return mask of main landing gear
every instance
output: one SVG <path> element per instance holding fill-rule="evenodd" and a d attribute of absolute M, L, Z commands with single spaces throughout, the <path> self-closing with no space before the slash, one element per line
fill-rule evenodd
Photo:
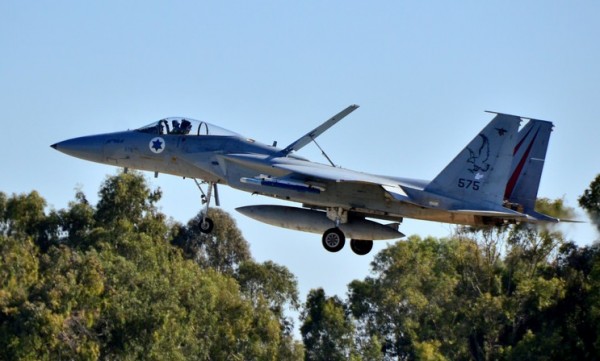
<path fill-rule="evenodd" d="M 340 229 L 336 227 L 337 228 L 331 228 L 324 232 L 322 239 L 322 243 L 325 249 L 330 252 L 337 252 L 341 250 L 345 244 L 345 235 Z"/>
<path fill-rule="evenodd" d="M 208 216 L 208 212 L 211 199 L 214 191 L 215 205 L 220 207 L 220 203 L 218 195 L 218 191 L 216 182 L 204 182 L 200 183 L 197 179 L 193 178 L 194 181 L 202 194 L 201 199 L 202 203 L 206 207 L 201 211 L 202 219 L 199 225 L 199 230 L 203 233 L 207 234 L 211 233 L 214 227 L 214 222 Z M 206 194 L 202 188 L 202 184 L 208 184 Z"/>
<path fill-rule="evenodd" d="M 335 227 L 325 231 L 322 237 L 322 244 L 325 249 L 330 252 L 338 252 L 345 246 L 345 236 L 343 232 L 339 227 L 340 223 L 348 223 L 348 212 L 340 208 L 331 208 L 327 210 L 327 217 L 331 220 L 335 222 Z M 366 240 L 352 239 L 350 242 L 350 246 L 353 252 L 358 255 L 366 255 L 372 250 L 373 244 L 373 240 Z"/>
<path fill-rule="evenodd" d="M 332 228 L 325 231 L 322 238 L 322 242 L 323 246 L 327 251 L 332 252 L 338 252 L 344 247 L 345 243 L 345 235 L 338 227 Z M 350 245 L 351 249 L 355 254 L 360 255 L 366 255 L 372 250 L 373 246 L 373 240 L 368 240 L 350 239 Z"/>
<path fill-rule="evenodd" d="M 372 249 L 373 247 L 373 241 L 371 240 L 364 240 L 352 239 L 350 243 L 350 246 L 353 252 L 358 255 L 365 255 L 369 253 Z"/>

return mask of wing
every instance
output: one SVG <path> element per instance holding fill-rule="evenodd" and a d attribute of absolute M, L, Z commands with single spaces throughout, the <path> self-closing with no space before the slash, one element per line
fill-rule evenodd
<path fill-rule="evenodd" d="M 322 181 L 326 182 L 347 183 L 365 183 L 378 185 L 395 200 L 414 203 L 405 191 L 403 187 L 398 181 L 391 178 L 364 173 L 341 168 L 333 167 L 316 163 L 301 164 L 274 164 L 273 167 L 291 172 L 290 176 L 297 178 L 303 178 L 309 183 Z"/>
<path fill-rule="evenodd" d="M 282 152 L 283 155 L 286 155 L 294 151 L 301 149 L 338 122 L 359 107 L 358 105 L 351 105 L 345 109 L 334 116 L 316 128 L 306 134 L 286 147 Z"/>
<path fill-rule="evenodd" d="M 305 177 L 337 182 L 352 182 L 371 183 L 383 185 L 393 185 L 396 183 L 391 179 L 387 178 L 354 171 L 346 169 L 328 166 L 316 163 L 300 164 L 276 164 L 271 165 L 275 168 L 288 171 L 300 176 Z"/>
<path fill-rule="evenodd" d="M 272 158 L 265 155 L 253 154 L 230 154 L 219 156 L 222 160 L 231 164 L 236 164 L 256 171 L 256 178 L 245 178 L 244 182 L 259 182 L 264 185 L 265 179 L 260 175 L 268 175 L 269 182 L 274 181 L 281 185 L 288 184 L 295 187 L 303 184 L 307 187 L 321 188 L 328 183 L 367 183 L 381 186 L 384 191 L 390 193 L 391 198 L 400 201 L 411 201 L 403 189 L 405 185 L 396 179 L 345 169 L 288 157 Z"/>

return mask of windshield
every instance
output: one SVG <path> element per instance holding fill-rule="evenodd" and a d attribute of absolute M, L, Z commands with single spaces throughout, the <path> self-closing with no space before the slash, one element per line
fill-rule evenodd
<path fill-rule="evenodd" d="M 215 125 L 201 121 L 183 117 L 169 117 L 150 124 L 135 130 L 139 132 L 154 134 L 168 134 L 191 135 L 205 135 L 228 136 L 239 136 L 238 134 Z"/>

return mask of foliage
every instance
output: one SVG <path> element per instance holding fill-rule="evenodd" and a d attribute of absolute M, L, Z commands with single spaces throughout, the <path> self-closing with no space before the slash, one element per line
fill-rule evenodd
<path fill-rule="evenodd" d="M 385 359 L 446 359 L 505 360 L 534 359 L 542 356 L 551 359 L 593 359 L 598 352 L 599 331 L 597 325 L 598 310 L 597 277 L 594 273 L 600 263 L 600 254 L 597 247 L 579 249 L 571 243 L 562 245 L 556 252 L 548 252 L 561 242 L 554 234 L 534 235 L 545 240 L 525 242 L 522 238 L 533 237 L 531 233 L 513 229 L 499 235 L 519 238 L 519 242 L 508 242 L 505 257 L 490 257 L 489 241 L 480 242 L 484 237 L 480 234 L 470 238 L 457 236 L 450 239 L 421 238 L 413 235 L 406 241 L 390 246 L 375 257 L 372 267 L 375 276 L 349 284 L 349 306 L 358 326 L 358 336 L 365 341 L 375 337 L 383 341 L 382 353 Z"/>
<path fill-rule="evenodd" d="M 228 214 L 216 209 L 209 214 L 215 222 L 215 233 L 208 235 L 199 232 L 200 214 L 184 225 L 169 221 L 156 209 L 161 190 L 150 190 L 141 174 L 131 173 L 108 177 L 100 189 L 98 205 L 91 205 L 80 191 L 66 209 L 46 211 L 46 201 L 36 192 L 8 195 L 0 191 L 0 360 L 100 359 L 199 360 L 462 360 L 595 360 L 600 353 L 600 245 L 580 246 L 565 239 L 556 226 L 538 227 L 522 224 L 480 228 L 459 227 L 449 238 L 411 236 L 386 248 L 374 256 L 369 277 L 349 283 L 347 300 L 325 294 L 323 289 L 311 290 L 301 306 L 295 277 L 287 268 L 270 261 L 254 262 L 247 242 Z M 562 200 L 539 199 L 535 209 L 558 218 L 572 218 L 574 210 L 567 208 Z M 590 215 L 597 211 L 599 176 L 579 201 Z M 300 309 L 302 344 L 294 339 L 293 322 L 285 311 Z"/>
<path fill-rule="evenodd" d="M 210 209 L 208 215 L 218 226 L 209 234 L 205 234 L 200 231 L 200 224 L 204 215 L 200 213 L 184 226 L 178 226 L 177 234 L 172 240 L 173 244 L 181 248 L 187 258 L 193 259 L 196 263 L 205 268 L 210 268 L 227 274 L 233 277 L 241 263 L 251 260 L 250 250 L 248 244 L 237 227 L 234 220 L 225 212 L 219 209 Z"/>
<path fill-rule="evenodd" d="M 591 220 L 596 226 L 600 233 L 600 173 L 590 184 L 589 188 L 585 190 L 583 196 L 582 194 L 578 200 L 580 205 L 588 214 Z"/>
<path fill-rule="evenodd" d="M 323 289 L 311 290 L 307 297 L 305 308 L 301 316 L 303 323 L 301 330 L 302 336 L 306 350 L 306 360 L 316 361 L 317 360 L 349 360 L 354 353 L 354 344 L 353 337 L 354 327 L 348 316 L 343 302 L 335 296 L 331 297 L 327 297 Z"/>
<path fill-rule="evenodd" d="M 81 191 L 67 209 L 45 213 L 45 201 L 36 193 L 9 196 L 0 192 L 0 357 L 7 360 L 99 359 L 212 360 L 246 359 L 269 360 L 302 358 L 303 350 L 291 335 L 289 323 L 284 314 L 285 305 L 297 303 L 296 280 L 285 267 L 271 263 L 255 265 L 267 269 L 267 275 L 249 273 L 239 280 L 232 276 L 242 262 L 253 264 L 246 244 L 239 257 L 227 257 L 225 253 L 207 253 L 206 258 L 197 263 L 171 244 L 184 227 L 167 223 L 155 205 L 160 198 L 160 190 L 150 192 L 142 175 L 130 173 L 107 178 L 100 191 L 100 201 L 96 207 L 89 204 Z M 234 240 L 232 244 L 244 242 L 234 223 L 224 212 L 214 219 L 217 226 L 225 225 L 216 237 L 220 241 Z M 260 292 L 247 292 L 249 283 Z M 225 254 L 224 264 L 217 262 Z"/>
<path fill-rule="evenodd" d="M 411 237 L 388 247 L 375 256 L 372 266 L 373 276 L 350 283 L 347 303 L 356 326 L 357 352 L 363 359 L 372 358 L 373 350 L 369 345 L 372 339 L 381 341 L 381 359 L 420 360 L 455 360 L 596 359 L 600 344 L 598 275 L 600 268 L 600 248 L 596 246 L 579 248 L 571 242 L 565 242 L 561 233 L 552 227 L 536 227 L 528 225 L 506 225 L 498 227 L 478 228 L 459 227 L 452 237 L 445 239 Z M 573 210 L 565 207 L 563 201 L 542 199 L 536 208 L 557 217 L 571 217 Z"/>

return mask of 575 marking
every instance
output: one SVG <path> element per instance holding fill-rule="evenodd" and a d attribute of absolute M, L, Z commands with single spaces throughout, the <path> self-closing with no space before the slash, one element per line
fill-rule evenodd
<path fill-rule="evenodd" d="M 481 183 L 478 181 L 473 181 L 468 179 L 460 178 L 458 180 L 458 187 L 460 188 L 471 189 L 477 192 L 480 188 Z"/>

